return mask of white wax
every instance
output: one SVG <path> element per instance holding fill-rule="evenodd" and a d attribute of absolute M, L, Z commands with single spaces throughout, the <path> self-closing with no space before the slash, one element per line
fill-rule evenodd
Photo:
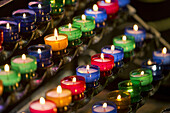
<path fill-rule="evenodd" d="M 148 76 L 145 74 L 143 75 L 132 75 L 132 77 L 139 77 Z"/>
<path fill-rule="evenodd" d="M 89 22 L 89 20 L 84 20 L 86 21 L 82 20 L 78 20 L 77 22 L 82 23 Z"/>
<path fill-rule="evenodd" d="M 41 105 L 39 101 L 33 103 L 29 106 L 33 109 L 36 110 L 41 110 L 41 111 L 45 110 L 49 110 L 55 108 L 55 104 L 51 102 L 47 101 L 46 101 L 44 105 Z"/>
<path fill-rule="evenodd" d="M 14 71 L 4 72 L 6 71 L 0 71 L 0 75 L 2 76 L 6 75 L 4 76 L 14 73 Z"/>
<path fill-rule="evenodd" d="M 89 14 L 99 14 L 103 12 L 101 11 L 91 11 L 87 10 L 86 13 Z"/>
<path fill-rule="evenodd" d="M 127 30 L 128 33 L 133 34 L 140 34 L 144 32 L 140 30 L 137 31 L 133 30 L 132 30 Z"/>
<path fill-rule="evenodd" d="M 21 58 L 16 58 L 12 61 L 15 63 L 21 64 L 26 63 L 32 62 L 34 60 L 32 58 L 28 57 L 24 60 L 20 57 Z"/>
<path fill-rule="evenodd" d="M 55 36 L 51 36 L 45 39 L 45 40 L 52 41 L 63 40 L 67 37 L 63 35 L 60 35 L 56 38 Z"/>
<path fill-rule="evenodd" d="M 107 106 L 104 110 L 103 106 L 99 106 L 92 109 L 96 112 L 102 113 L 100 112 L 109 112 L 114 110 L 115 108 L 111 106 Z"/>
<path fill-rule="evenodd" d="M 75 85 L 81 83 L 78 81 L 74 82 L 70 81 L 65 81 L 67 80 L 61 82 L 64 84 L 69 85 Z"/>
<path fill-rule="evenodd" d="M 131 41 L 125 40 L 127 41 L 120 40 L 119 41 L 115 41 L 116 43 L 121 44 L 129 43 Z"/>
<path fill-rule="evenodd" d="M 101 62 L 108 62 L 112 60 L 108 59 L 94 59 L 94 61 Z"/>
<path fill-rule="evenodd" d="M 61 92 L 60 94 L 56 92 L 58 91 L 56 90 L 57 91 L 53 90 L 49 92 L 48 91 L 47 96 L 55 98 L 56 97 L 65 97 L 70 95 L 70 91 L 66 90 L 62 90 L 62 94 Z"/>
<path fill-rule="evenodd" d="M 83 73 L 94 73 L 98 71 L 95 69 L 90 68 L 88 71 L 86 68 L 80 68 L 79 67 L 78 72 Z"/>
<path fill-rule="evenodd" d="M 100 0 L 99 5 L 102 6 L 109 6 L 113 4 L 111 1 L 111 3 L 101 2 Z"/>
<path fill-rule="evenodd" d="M 77 29 L 75 28 L 70 28 L 72 29 L 68 28 L 64 28 L 60 31 L 73 31 Z"/>
<path fill-rule="evenodd" d="M 105 49 L 103 49 L 104 54 L 105 53 L 112 54 L 116 54 L 122 52 L 118 50 Z"/>
<path fill-rule="evenodd" d="M 164 53 L 157 53 L 155 50 L 154 54 L 155 56 L 160 57 L 168 57 L 169 56 L 170 58 L 170 53 L 162 54 Z"/>

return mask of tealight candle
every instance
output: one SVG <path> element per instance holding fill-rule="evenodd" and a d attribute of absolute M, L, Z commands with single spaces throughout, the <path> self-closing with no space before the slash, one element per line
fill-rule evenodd
<path fill-rule="evenodd" d="M 71 23 L 68 23 L 70 24 L 59 27 L 59 33 L 66 34 L 68 37 L 68 46 L 75 46 L 80 44 L 81 42 L 82 44 L 80 37 L 81 39 L 82 33 L 81 29 L 74 26 L 73 27 Z"/>
<path fill-rule="evenodd" d="M 66 48 L 68 45 L 68 36 L 64 34 L 59 34 L 58 35 L 57 30 L 55 27 L 54 32 L 54 34 L 51 34 L 44 37 L 45 44 L 50 45 L 52 47 L 52 51 L 60 51 L 66 49 Z"/>
<path fill-rule="evenodd" d="M 73 25 L 76 27 L 81 28 L 82 34 L 83 32 L 83 37 L 89 36 L 93 35 L 93 31 L 95 28 L 95 18 L 90 16 L 85 16 L 84 14 L 81 16 L 77 16 L 73 18 Z"/>
<path fill-rule="evenodd" d="M 103 77 L 108 76 L 112 74 L 112 71 L 111 71 L 114 66 L 114 57 L 112 55 L 106 54 L 100 53 L 102 54 L 97 54 L 92 56 L 91 59 L 91 63 L 92 65 L 96 65 L 100 67 L 100 74 L 101 72 L 100 76 Z"/>
<path fill-rule="evenodd" d="M 120 8 L 124 7 L 130 3 L 130 0 L 118 0 L 118 3 Z"/>
<path fill-rule="evenodd" d="M 42 97 L 38 100 L 34 101 L 30 104 L 29 109 L 31 113 L 57 113 L 57 111 L 55 103 L 51 102 L 53 101 L 46 100 Z"/>
<path fill-rule="evenodd" d="M 86 87 L 89 88 L 98 86 L 98 81 L 100 77 L 100 68 L 98 66 L 94 65 L 89 65 L 85 66 L 80 66 L 76 68 L 76 75 L 84 77 L 86 82 Z"/>
<path fill-rule="evenodd" d="M 36 15 L 36 22 L 48 21 L 50 18 L 49 14 L 51 10 L 50 6 L 50 2 L 46 1 L 42 2 L 38 1 L 32 1 L 28 3 L 28 8 L 34 11 L 35 11 Z"/>
<path fill-rule="evenodd" d="M 137 27 L 139 26 L 135 24 L 135 25 L 132 26 L 134 27 L 126 27 L 125 30 L 124 34 L 128 36 L 133 36 L 135 38 L 136 46 L 137 47 L 142 47 L 144 41 L 146 37 L 146 32 L 144 28 L 141 27 Z"/>
<path fill-rule="evenodd" d="M 117 111 L 116 104 L 114 102 L 108 101 L 102 101 L 95 103 L 92 107 L 92 113 L 117 113 Z"/>
<path fill-rule="evenodd" d="M 4 43 L 6 43 L 15 42 L 19 40 L 20 38 L 18 34 L 18 24 L 11 18 L 3 18 L 1 19 L 0 20 L 0 29 L 3 30 L 3 37 L 4 41 L 3 39 Z"/>
<path fill-rule="evenodd" d="M 98 9 L 98 7 L 95 3 L 93 6 L 93 9 L 86 9 L 85 12 L 86 17 L 87 16 L 91 16 L 95 18 L 96 26 L 97 27 L 101 27 L 105 26 L 105 22 L 107 18 L 106 10 L 104 9 Z"/>
<path fill-rule="evenodd" d="M 132 80 L 134 81 L 128 80 L 124 80 L 126 81 L 123 81 L 119 83 L 118 82 L 118 86 L 119 90 L 123 90 L 129 92 L 131 96 L 131 103 L 139 102 L 141 99 L 141 95 L 140 97 L 141 91 L 141 85 L 140 81 Z"/>
<path fill-rule="evenodd" d="M 86 88 L 85 82 L 85 78 L 81 76 L 67 76 L 69 77 L 65 77 L 65 78 L 61 80 L 61 84 L 62 88 L 68 89 L 71 90 L 72 94 L 73 98 L 72 96 L 73 101 L 76 100 L 78 100 L 84 98 L 84 92 Z"/>
<path fill-rule="evenodd" d="M 46 99 L 49 100 L 53 101 L 59 109 L 60 111 L 62 109 L 66 111 L 67 110 L 67 106 L 71 103 L 72 100 L 71 91 L 67 89 L 62 88 L 60 85 L 56 88 L 54 89 L 52 89 L 46 92 Z"/>
<path fill-rule="evenodd" d="M 144 91 L 145 90 L 149 90 L 150 88 L 150 84 L 151 84 L 153 80 L 152 71 L 150 69 L 140 68 L 141 69 L 137 69 L 130 72 L 130 80 L 137 80 L 141 81 L 142 90 Z"/>
<path fill-rule="evenodd" d="M 149 59 L 145 61 L 142 63 L 142 68 L 145 68 L 153 70 L 152 71 L 153 79 L 154 81 L 159 80 L 163 78 L 162 71 L 162 61 L 158 59 L 154 60 L 153 59 Z"/>
<path fill-rule="evenodd" d="M 52 57 L 52 51 L 51 46 L 43 44 L 39 44 L 37 45 L 33 45 L 28 47 L 28 54 L 36 57 L 37 59 L 37 67 L 42 68 L 50 66 L 52 63 L 52 59 L 51 61 Z"/>
<path fill-rule="evenodd" d="M 14 11 L 12 14 L 12 16 L 19 25 L 19 31 L 22 32 L 27 32 L 35 30 L 36 27 L 34 23 L 35 23 L 36 18 L 35 13 L 33 10 L 25 9 L 21 9 Z"/>
<path fill-rule="evenodd" d="M 18 55 L 20 56 L 16 56 L 11 59 L 11 67 L 12 69 L 21 73 L 22 79 L 31 79 L 33 75 L 34 76 L 35 76 L 34 72 L 37 68 L 37 62 L 36 57 L 28 55 L 26 56 L 24 53 L 22 56 Z"/>
<path fill-rule="evenodd" d="M 123 48 L 124 52 L 124 57 L 127 58 L 131 57 L 133 55 L 135 47 L 135 40 L 133 36 L 128 36 L 123 35 L 119 36 L 113 38 L 113 43 L 115 46 L 119 46 Z"/>
<path fill-rule="evenodd" d="M 10 68 L 8 64 L 7 63 L 4 67 L 4 69 L 1 68 L 0 71 L 0 79 L 2 80 L 5 92 L 6 91 L 12 91 L 18 88 L 19 87 L 19 83 L 21 79 L 21 77 L 20 73 L 17 72 L 13 70 L 10 70 Z"/>
<path fill-rule="evenodd" d="M 122 61 L 124 56 L 123 48 L 118 46 L 110 45 L 108 46 L 106 46 L 101 49 L 101 53 L 113 55 L 111 56 L 114 56 L 114 59 L 115 67 L 120 67 L 122 65 Z"/>
<path fill-rule="evenodd" d="M 108 16 L 108 18 L 112 18 L 116 16 L 117 12 L 119 11 L 119 7 L 118 2 L 117 0 L 104 0 L 106 1 L 103 0 L 102 1 L 98 1 L 97 4 L 99 8 L 101 8 L 105 9 Z"/>
<path fill-rule="evenodd" d="M 116 104 L 118 112 L 123 113 L 119 111 L 123 111 L 125 113 L 127 111 L 129 111 L 129 108 L 131 104 L 131 100 L 130 93 L 122 90 L 114 90 L 116 91 L 111 91 L 113 92 L 108 93 L 107 98 L 107 100 L 114 102 Z"/>

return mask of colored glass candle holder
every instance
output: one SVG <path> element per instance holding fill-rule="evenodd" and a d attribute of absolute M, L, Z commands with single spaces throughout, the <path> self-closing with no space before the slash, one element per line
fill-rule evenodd
<path fill-rule="evenodd" d="M 153 87 L 149 84 L 151 84 L 153 80 L 152 71 L 149 69 L 144 68 L 141 68 L 134 70 L 130 72 L 130 80 L 137 80 L 141 81 L 142 91 L 147 91 L 151 89 Z"/>
<path fill-rule="evenodd" d="M 37 45 L 33 45 L 28 47 L 28 54 L 36 57 L 37 61 L 37 67 L 39 68 L 43 68 L 48 67 L 52 65 L 52 51 L 51 46 L 43 44 L 39 44 Z"/>
<path fill-rule="evenodd" d="M 142 47 L 143 45 L 143 43 L 146 37 L 146 32 L 144 28 L 140 27 L 137 27 L 139 26 L 135 24 L 132 28 L 132 26 L 128 27 L 125 28 L 124 34 L 128 36 L 133 36 L 135 39 L 136 47 Z"/>
<path fill-rule="evenodd" d="M 123 48 L 124 52 L 124 56 L 125 58 L 129 58 L 129 57 L 133 56 L 135 47 L 135 40 L 133 36 L 128 36 L 122 35 L 120 36 L 114 37 L 113 40 L 113 45 L 115 46 L 119 46 Z"/>
<path fill-rule="evenodd" d="M 16 90 L 19 86 L 19 83 L 21 79 L 21 77 L 20 73 L 17 72 L 13 70 L 10 70 L 10 68 L 8 64 L 4 65 L 6 66 L 0 68 L 0 80 L 2 80 L 4 88 L 4 90 L 5 92 L 12 91 Z"/>
<path fill-rule="evenodd" d="M 115 103 L 110 101 L 99 101 L 101 102 L 96 102 L 92 107 L 92 113 L 117 113 L 117 108 Z"/>
<path fill-rule="evenodd" d="M 65 5 L 75 5 L 77 2 L 77 0 L 65 0 Z"/>
<path fill-rule="evenodd" d="M 112 69 L 114 66 L 114 57 L 112 55 L 106 54 L 100 53 L 102 54 L 97 54 L 92 56 L 91 59 L 91 63 L 92 65 L 96 65 L 100 67 L 100 75 L 101 77 L 110 76 L 112 73 Z"/>
<path fill-rule="evenodd" d="M 14 11 L 12 14 L 12 16 L 19 25 L 19 32 L 29 32 L 35 30 L 36 28 L 35 24 L 34 24 L 36 20 L 36 15 L 35 17 L 36 13 L 32 10 L 28 9 L 21 9 Z"/>
<path fill-rule="evenodd" d="M 129 111 L 129 108 L 131 104 L 131 100 L 130 93 L 122 90 L 117 90 L 113 91 L 109 93 L 108 92 L 107 99 L 108 100 L 114 102 L 116 104 L 118 112 L 123 113 L 125 113 L 125 111 Z M 121 112 L 122 111 L 124 112 Z"/>
<path fill-rule="evenodd" d="M 118 3 L 120 8 L 124 7 L 130 3 L 130 0 L 118 0 Z"/>
<path fill-rule="evenodd" d="M 145 68 L 153 70 L 152 71 L 153 79 L 154 81 L 159 80 L 161 80 L 163 78 L 162 71 L 162 61 L 158 59 L 155 60 L 151 59 L 147 59 L 149 60 L 145 60 L 142 64 L 142 68 Z"/>
<path fill-rule="evenodd" d="M 118 46 L 111 45 L 107 45 L 109 46 L 106 46 L 101 49 L 101 53 L 113 55 L 111 56 L 114 56 L 114 59 L 115 67 L 121 67 L 123 64 L 123 60 L 122 62 L 124 55 L 123 48 Z"/>
<path fill-rule="evenodd" d="M 68 37 L 68 46 L 70 47 L 80 45 L 82 42 L 80 38 L 81 38 L 82 34 L 82 33 L 81 29 L 71 25 L 72 24 L 67 24 L 69 25 L 66 25 L 59 27 L 59 33 L 66 34 Z"/>
<path fill-rule="evenodd" d="M 64 8 L 63 7 L 65 3 L 65 0 L 50 0 L 51 6 L 51 13 L 49 13 L 53 16 L 55 15 L 59 15 L 62 14 L 64 12 Z"/>
<path fill-rule="evenodd" d="M 36 13 L 36 22 L 41 22 L 50 20 L 50 15 L 49 17 L 50 10 L 51 12 L 50 2 L 46 1 L 42 2 L 38 1 L 32 1 L 28 3 L 28 8 L 32 10 Z"/>
<path fill-rule="evenodd" d="M 47 100 L 45 100 L 42 96 L 40 99 L 32 102 L 31 103 L 29 107 L 30 112 L 33 113 L 57 113 L 57 111 L 55 103 L 51 101 Z"/>
<path fill-rule="evenodd" d="M 125 80 L 125 81 L 120 82 L 118 85 L 119 90 L 123 90 L 129 92 L 131 97 L 131 103 L 135 103 L 140 101 L 141 99 L 141 95 L 140 97 L 141 91 L 141 82 L 140 81 L 132 80 L 133 81 L 129 80 Z"/>
<path fill-rule="evenodd" d="M 95 18 L 94 17 L 82 15 L 83 16 L 77 16 L 73 18 L 73 26 L 80 28 L 81 28 L 83 38 L 84 37 L 88 37 L 94 34 L 93 30 L 95 29 Z"/>
<path fill-rule="evenodd" d="M 36 57 L 30 55 L 26 55 L 24 53 L 21 57 L 21 55 L 13 57 L 11 60 L 11 68 L 16 71 L 20 73 L 21 73 L 22 80 L 27 79 L 33 79 L 31 78 L 35 76 L 34 70 L 35 71 L 37 68 L 37 61 Z"/>
<path fill-rule="evenodd" d="M 4 30 L 0 29 L 0 53 L 3 49 L 3 47 L 2 46 L 4 38 L 3 39 L 4 35 L 3 37 L 3 31 Z"/>
<path fill-rule="evenodd" d="M 71 90 L 72 94 L 72 100 L 74 101 L 79 100 L 84 98 L 84 92 L 86 88 L 85 82 L 85 78 L 81 76 L 67 76 L 69 77 L 65 77 L 65 78 L 61 80 L 61 87 L 67 89 Z"/>
<path fill-rule="evenodd" d="M 3 87 L 3 83 L 1 79 L 0 82 L 0 97 L 2 95 L 4 88 Z"/>
<path fill-rule="evenodd" d="M 104 0 L 106 1 L 102 0 L 100 1 L 98 1 L 97 4 L 99 8 L 101 8 L 105 9 L 108 16 L 108 18 L 115 18 L 117 14 L 118 10 L 119 12 L 119 8 L 118 1 L 116 0 Z"/>
<path fill-rule="evenodd" d="M 98 86 L 99 82 L 98 84 L 98 81 L 100 77 L 100 68 L 98 66 L 94 65 L 86 65 L 88 66 L 82 65 L 84 66 L 80 66 L 76 68 L 76 75 L 84 77 L 86 82 L 86 87 L 89 88 Z"/>
<path fill-rule="evenodd" d="M 95 18 L 96 26 L 96 27 L 100 28 L 98 27 L 102 27 L 105 26 L 105 22 L 107 18 L 106 10 L 104 9 L 98 9 L 98 7 L 95 3 L 93 6 L 93 9 L 86 9 L 84 13 L 85 13 L 86 16 L 91 16 Z"/>
<path fill-rule="evenodd" d="M 20 38 L 18 34 L 18 24 L 13 20 L 15 19 L 9 18 L 1 18 L 0 21 L 0 29 L 3 30 L 3 41 L 4 43 L 17 42 L 19 39 L 20 41 Z"/>
<path fill-rule="evenodd" d="M 58 109 L 57 111 L 62 112 L 64 112 L 68 110 L 68 107 L 71 102 L 72 102 L 72 98 L 71 91 L 67 89 L 65 89 L 60 86 L 57 86 L 59 87 L 50 90 L 46 92 L 46 99 L 49 100 L 53 101 L 56 105 Z"/>

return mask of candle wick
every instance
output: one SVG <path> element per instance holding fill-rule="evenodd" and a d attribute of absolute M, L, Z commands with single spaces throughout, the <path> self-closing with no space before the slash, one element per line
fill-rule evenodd
<path fill-rule="evenodd" d="M 42 103 L 41 106 L 42 110 L 44 110 L 44 107 Z"/>
<path fill-rule="evenodd" d="M 106 108 L 104 108 L 104 112 L 106 112 Z"/>

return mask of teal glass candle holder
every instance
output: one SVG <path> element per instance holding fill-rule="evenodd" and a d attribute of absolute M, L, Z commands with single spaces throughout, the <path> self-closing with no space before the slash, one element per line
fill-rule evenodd
<path fill-rule="evenodd" d="M 140 101 L 141 99 L 141 95 L 140 97 L 141 91 L 141 82 L 137 80 L 131 80 L 133 81 L 129 80 L 124 80 L 126 81 L 123 81 L 119 83 L 118 82 L 118 86 L 119 90 L 123 90 L 129 92 L 131 96 L 131 103 L 135 103 Z"/>
<path fill-rule="evenodd" d="M 74 46 L 80 45 L 82 42 L 80 38 L 81 38 L 82 34 L 82 33 L 81 29 L 71 25 L 71 24 L 67 25 L 66 25 L 59 27 L 58 31 L 59 29 L 59 33 L 66 34 L 68 37 L 68 45 L 69 47 Z"/>
<path fill-rule="evenodd" d="M 153 79 L 152 72 L 150 69 L 142 68 L 138 69 L 137 69 L 130 72 L 130 80 L 137 80 L 141 81 L 142 91 L 147 91 L 151 89 L 152 87 L 151 82 L 152 84 Z"/>
<path fill-rule="evenodd" d="M 21 75 L 21 76 L 23 80 L 26 79 L 30 79 L 35 76 L 35 73 L 34 72 L 37 68 L 37 61 L 36 57 L 29 55 L 26 56 L 26 59 L 23 59 L 21 55 L 17 56 L 16 56 L 11 59 L 11 68 L 16 71 L 22 74 Z"/>
<path fill-rule="evenodd" d="M 113 40 L 113 45 L 122 47 L 124 51 L 124 56 L 125 58 L 129 58 L 129 57 L 133 56 L 135 47 L 135 38 L 133 36 L 129 36 L 121 35 L 120 36 L 114 37 Z"/>

